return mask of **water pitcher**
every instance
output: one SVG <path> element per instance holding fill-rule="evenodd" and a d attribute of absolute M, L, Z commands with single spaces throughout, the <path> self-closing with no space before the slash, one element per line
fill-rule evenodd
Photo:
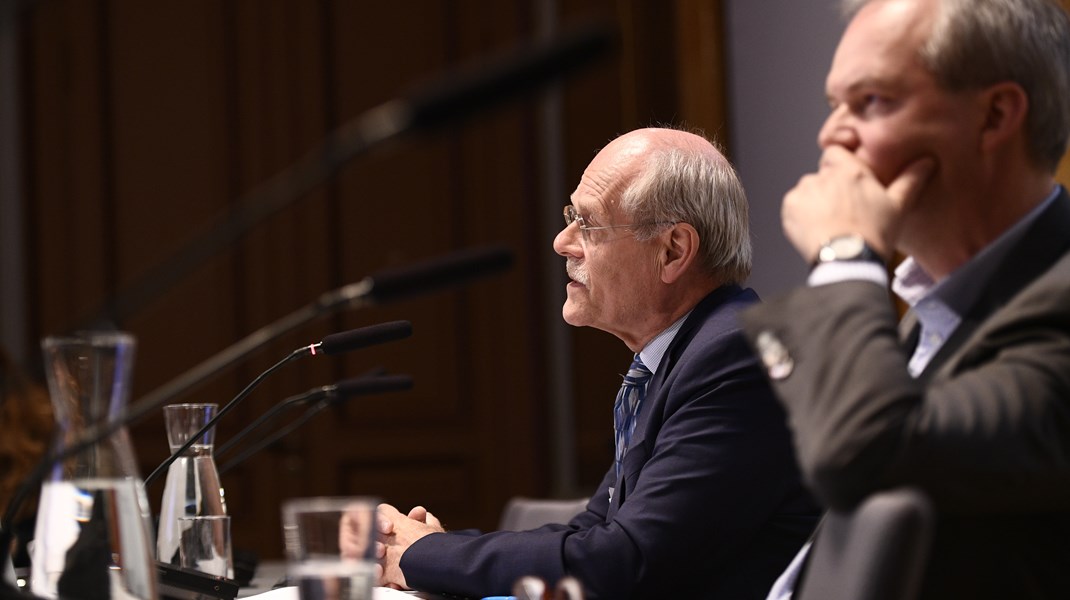
<path fill-rule="evenodd" d="M 157 598 L 156 570 L 151 549 L 152 532 L 149 509 L 137 470 L 133 449 L 125 427 L 88 449 L 56 464 L 42 486 L 32 554 L 32 591 L 39 596 L 92 600 L 131 599 L 153 600 Z M 47 337 L 42 342 L 45 372 L 57 422 L 57 448 L 61 448 L 81 437 L 87 428 L 117 418 L 127 404 L 136 342 L 131 335 L 119 332 L 88 332 L 69 337 Z"/>
<path fill-rule="evenodd" d="M 183 533 L 182 528 L 191 526 L 192 521 L 180 517 L 226 515 L 225 500 L 213 454 L 215 427 L 208 430 L 169 466 L 162 500 L 157 543 L 157 557 L 161 561 L 180 565 L 179 550 Z M 164 407 L 165 422 L 170 450 L 174 454 L 214 417 L 218 408 L 216 404 L 172 404 Z M 225 556 L 227 576 L 233 577 L 231 556 Z"/>

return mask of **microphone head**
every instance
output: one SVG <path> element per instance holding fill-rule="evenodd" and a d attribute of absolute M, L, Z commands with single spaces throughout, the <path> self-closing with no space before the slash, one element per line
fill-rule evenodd
<path fill-rule="evenodd" d="M 333 355 L 364 347 L 407 338 L 412 334 L 412 324 L 408 321 L 400 320 L 364 327 L 326 336 L 320 344 L 320 349 L 324 354 Z"/>
<path fill-rule="evenodd" d="M 502 246 L 487 246 L 456 251 L 450 254 L 400 268 L 383 270 L 368 277 L 373 281 L 369 296 L 372 301 L 379 303 L 398 299 L 405 296 L 426 292 L 451 285 L 458 285 L 476 278 L 492 275 L 507 270 L 513 264 L 513 253 L 509 248 Z"/>
<path fill-rule="evenodd" d="M 410 130 L 431 130 L 476 114 L 485 109 L 502 104 L 506 101 L 538 90 L 579 71 L 617 49 L 619 35 L 607 22 L 590 22 L 573 27 L 548 40 L 539 40 L 532 44 L 447 74 L 427 83 L 407 99 Z"/>
<path fill-rule="evenodd" d="M 412 377 L 408 375 L 384 375 L 372 377 L 364 376 L 339 382 L 335 387 L 334 396 L 330 403 L 334 403 L 358 395 L 367 395 L 412 389 L 413 383 Z"/>

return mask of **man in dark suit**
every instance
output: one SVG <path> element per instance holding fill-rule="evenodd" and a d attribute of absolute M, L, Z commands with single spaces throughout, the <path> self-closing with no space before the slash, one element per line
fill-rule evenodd
<path fill-rule="evenodd" d="M 617 458 L 584 511 L 569 522 L 523 532 L 445 533 L 436 519 L 419 506 L 406 516 L 389 506 L 381 506 L 383 585 L 479 597 L 507 593 L 519 577 L 533 574 L 553 583 L 565 576 L 578 577 L 590 598 L 760 598 L 816 524 L 816 506 L 803 490 L 793 458 L 784 417 L 739 329 L 738 314 L 758 300 L 753 292 L 739 287 L 750 271 L 747 200 L 732 167 L 711 143 L 696 135 L 669 129 L 644 129 L 616 138 L 592 160 L 565 211 L 566 226 L 554 242 L 570 277 L 563 314 L 568 324 L 600 328 L 620 338 L 637 356 L 616 404 Z"/>
<path fill-rule="evenodd" d="M 847 509 L 875 491 L 896 486 L 916 486 L 930 496 L 939 514 L 933 548 L 921 588 L 926 598 L 1064 598 L 1070 562 L 1070 198 L 1053 177 L 1070 133 L 1070 21 L 1054 0 L 875 0 L 852 3 L 853 17 L 837 49 L 826 84 L 832 110 L 818 137 L 824 151 L 818 172 L 806 176 L 783 198 L 783 229 L 801 255 L 815 265 L 808 286 L 746 314 L 746 327 L 788 412 L 804 478 L 824 505 Z M 911 308 L 897 333 L 896 310 L 888 299 L 886 265 L 898 251 L 908 257 L 897 269 L 893 289 Z M 770 597 L 785 598 L 791 573 L 786 573 Z"/>

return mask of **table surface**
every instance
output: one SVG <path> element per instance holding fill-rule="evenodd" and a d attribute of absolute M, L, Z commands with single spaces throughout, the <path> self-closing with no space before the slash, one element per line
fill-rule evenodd
<path fill-rule="evenodd" d="M 286 573 L 286 561 L 263 561 L 258 566 L 254 577 L 248 586 L 240 588 L 237 598 L 247 598 L 271 591 L 284 577 Z M 444 597 L 438 595 L 419 592 L 402 592 L 385 588 L 375 588 L 374 600 L 386 600 L 396 598 L 416 598 L 424 600 L 437 600 Z"/>

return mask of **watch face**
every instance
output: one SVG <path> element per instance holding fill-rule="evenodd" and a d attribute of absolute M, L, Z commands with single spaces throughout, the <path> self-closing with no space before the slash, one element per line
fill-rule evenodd
<path fill-rule="evenodd" d="M 858 236 L 844 236 L 832 240 L 830 245 L 833 247 L 838 258 L 854 258 L 862 254 L 864 247 L 864 240 Z"/>
<path fill-rule="evenodd" d="M 830 240 L 820 249 L 818 257 L 821 262 L 827 262 L 839 260 L 850 260 L 858 258 L 864 252 L 865 246 L 865 242 L 860 236 L 854 235 L 835 237 Z"/>

